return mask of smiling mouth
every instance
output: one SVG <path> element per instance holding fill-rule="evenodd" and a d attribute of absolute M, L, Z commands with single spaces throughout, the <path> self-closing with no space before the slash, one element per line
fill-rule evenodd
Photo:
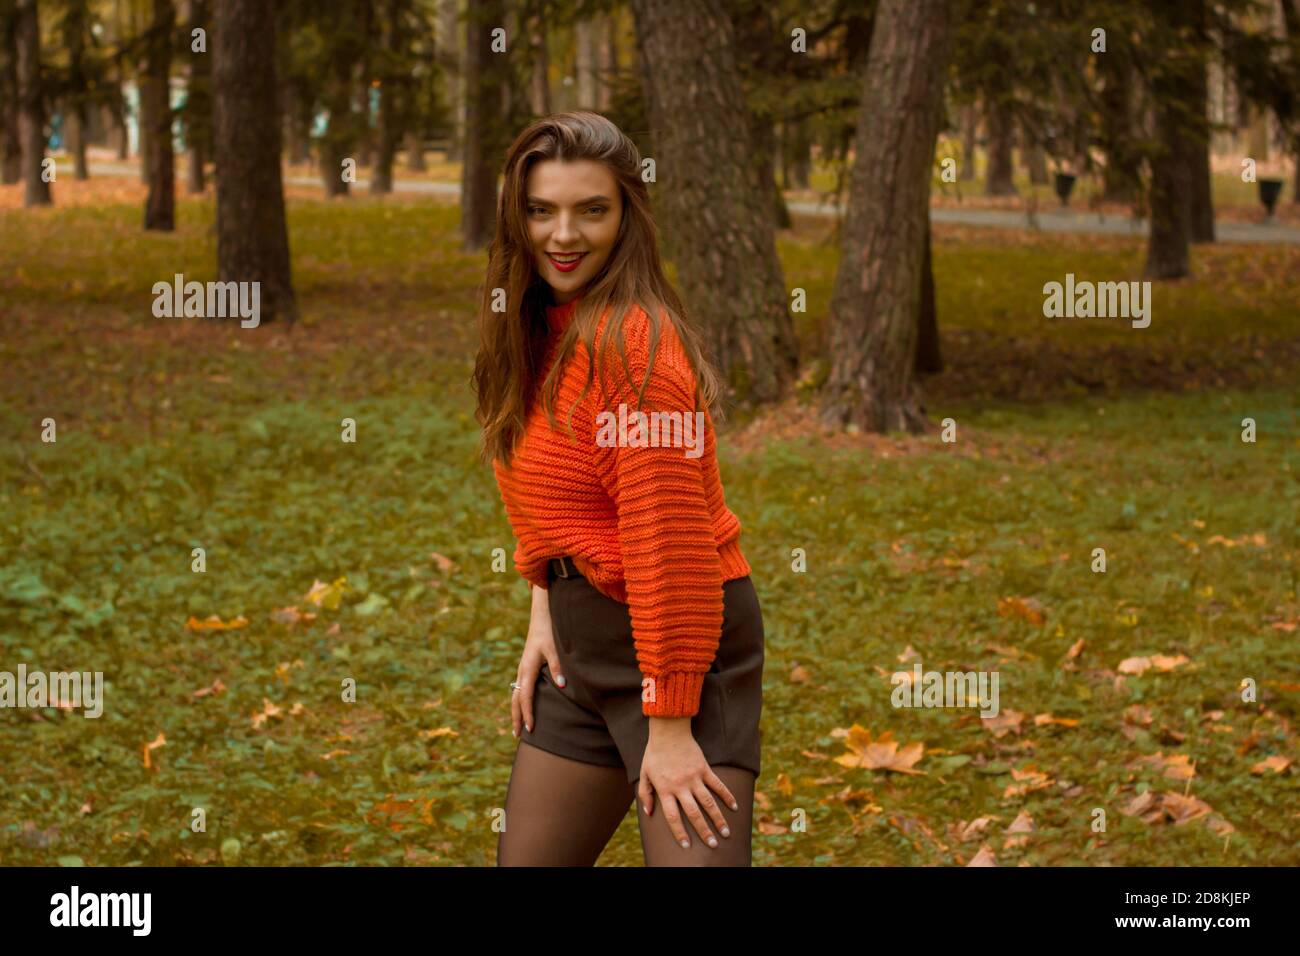
<path fill-rule="evenodd" d="M 577 261 L 588 253 L 553 254 L 548 252 L 547 255 L 555 262 L 563 264 L 571 264 Z"/>

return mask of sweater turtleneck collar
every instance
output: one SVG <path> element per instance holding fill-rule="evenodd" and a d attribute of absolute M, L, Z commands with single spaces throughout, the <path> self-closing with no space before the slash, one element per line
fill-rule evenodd
<path fill-rule="evenodd" d="M 576 307 L 584 296 L 580 294 L 563 305 L 550 305 L 546 307 L 546 315 L 548 326 L 554 334 L 562 334 L 571 322 L 576 312 Z"/>

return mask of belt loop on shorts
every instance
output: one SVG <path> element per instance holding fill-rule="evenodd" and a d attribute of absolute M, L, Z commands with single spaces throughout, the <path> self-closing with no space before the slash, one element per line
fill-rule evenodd
<path fill-rule="evenodd" d="M 570 576 L 565 556 L 553 558 L 551 562 L 552 569 L 557 577 L 566 578 Z M 576 566 L 574 572 L 576 575 Z"/>

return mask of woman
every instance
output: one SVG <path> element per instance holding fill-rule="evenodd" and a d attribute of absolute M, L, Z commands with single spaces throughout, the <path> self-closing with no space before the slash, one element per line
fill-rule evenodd
<path fill-rule="evenodd" d="M 759 772 L 763 633 L 760 608 L 739 543 L 740 523 L 725 505 L 718 473 L 711 413 L 719 388 L 678 296 L 664 277 L 637 148 L 612 122 L 590 111 L 547 116 L 526 128 L 509 148 L 480 315 L 481 341 L 474 374 L 485 459 L 491 461 L 517 544 L 513 561 L 532 592 L 530 626 L 512 690 L 511 710 L 517 746 L 498 847 L 498 865 L 593 865 L 635 798 L 646 865 L 749 865 L 754 782 Z"/>

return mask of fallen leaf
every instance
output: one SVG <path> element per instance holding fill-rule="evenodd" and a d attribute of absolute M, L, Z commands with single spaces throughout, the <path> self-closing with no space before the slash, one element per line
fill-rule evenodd
<path fill-rule="evenodd" d="M 998 867 L 996 859 L 990 848 L 986 845 L 982 845 L 979 851 L 966 865 L 968 867 Z"/>
<path fill-rule="evenodd" d="M 445 736 L 457 737 L 460 735 L 450 727 L 445 726 L 439 728 L 424 730 L 419 732 L 418 736 L 425 739 L 430 739 Z"/>
<path fill-rule="evenodd" d="M 1275 755 L 1267 758 L 1254 764 L 1251 769 L 1251 773 L 1257 775 L 1262 774 L 1270 770 L 1276 773 L 1281 773 L 1292 763 L 1291 759 L 1280 755 Z"/>
<path fill-rule="evenodd" d="M 873 741 L 869 730 L 855 724 L 848 732 L 845 744 L 850 752 L 836 757 L 835 762 L 850 768 L 877 769 L 910 774 L 922 774 L 926 773 L 912 768 L 924 755 L 924 745 L 917 741 L 900 748 L 898 742 L 893 739 L 892 732 L 887 731 Z"/>
<path fill-rule="evenodd" d="M 1023 833 L 1034 832 L 1036 828 L 1031 817 L 1027 811 L 1022 810 L 1013 822 L 1007 829 L 1006 833 Z"/>
<path fill-rule="evenodd" d="M 304 600 L 329 610 L 337 610 L 341 603 L 342 597 L 346 590 L 346 577 L 339 577 L 331 584 L 327 585 L 319 580 L 315 580 Z"/>
<path fill-rule="evenodd" d="M 218 677 L 210 686 L 194 691 L 192 696 L 196 698 L 201 698 L 210 695 L 214 695 L 219 693 L 226 688 L 224 684 Z"/>
<path fill-rule="evenodd" d="M 201 621 L 191 615 L 186 623 L 186 627 L 192 631 L 217 630 L 228 630 L 246 627 L 249 622 L 242 615 L 224 624 L 218 615 L 212 615 Z"/>
<path fill-rule="evenodd" d="M 255 729 L 261 727 L 271 716 L 280 716 L 283 710 L 268 699 L 264 697 L 262 711 L 256 712 L 252 715 L 252 727 Z"/>
<path fill-rule="evenodd" d="M 998 616 L 1007 617 L 1018 617 L 1036 625 L 1044 624 L 1045 615 L 1043 607 L 1036 599 L 1013 596 L 998 600 Z"/>
<path fill-rule="evenodd" d="M 989 718 L 980 717 L 982 725 L 998 738 L 1005 736 L 1009 731 L 1015 731 L 1018 735 L 1021 731 L 1020 726 L 1026 716 L 1022 713 L 1008 708 L 1000 712 L 997 716 Z"/>
<path fill-rule="evenodd" d="M 1010 772 L 1013 779 L 1020 782 L 1007 785 L 1004 791 L 1003 798 L 1022 796 L 1028 793 L 1048 787 L 1053 782 L 1049 775 L 1031 767 L 1024 770 L 1012 768 Z"/>
<path fill-rule="evenodd" d="M 1045 713 L 1034 716 L 1034 723 L 1036 726 L 1057 725 L 1068 727 L 1075 727 L 1079 725 L 1079 720 L 1070 718 L 1058 718 L 1048 713 Z"/>

